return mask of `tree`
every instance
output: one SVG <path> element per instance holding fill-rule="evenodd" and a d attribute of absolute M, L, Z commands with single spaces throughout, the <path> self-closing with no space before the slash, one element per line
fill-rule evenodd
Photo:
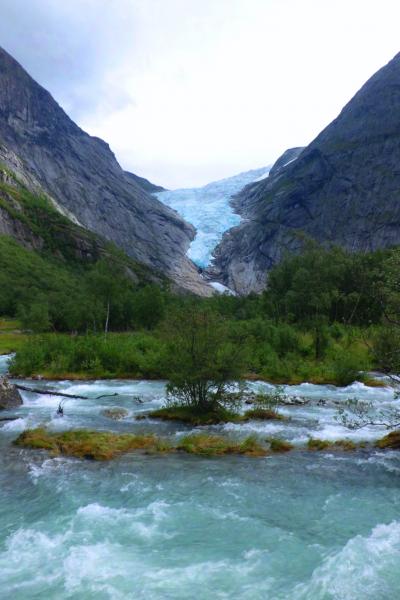
<path fill-rule="evenodd" d="M 147 329 L 152 329 L 163 319 L 165 312 L 164 298 L 159 287 L 155 285 L 147 285 L 139 290 L 135 295 L 133 299 L 133 316 L 134 324 L 145 327 Z"/>
<path fill-rule="evenodd" d="M 95 264 L 90 273 L 88 279 L 88 286 L 93 297 L 95 313 L 98 314 L 103 322 L 103 328 L 106 335 L 108 333 L 112 313 L 116 314 L 123 303 L 124 295 L 129 284 L 120 267 L 106 259 L 102 259 Z"/>
<path fill-rule="evenodd" d="M 384 283 L 380 286 L 376 286 L 376 292 L 383 310 L 383 319 L 384 327 L 377 332 L 373 341 L 373 354 L 374 360 L 378 368 L 388 375 L 396 377 L 400 372 L 400 250 L 396 249 L 391 252 L 389 257 L 383 265 L 384 279 Z"/>
<path fill-rule="evenodd" d="M 226 322 L 220 317 L 214 313 L 204 309 L 197 308 L 194 304 L 193 307 L 169 320 L 164 332 L 167 340 L 167 347 L 165 368 L 169 380 L 167 391 L 172 403 L 192 408 L 195 412 L 204 413 L 216 410 L 229 402 L 226 396 L 227 388 L 234 382 L 242 379 L 245 361 L 242 343 L 241 339 L 232 339 Z"/>
<path fill-rule="evenodd" d="M 49 307 L 45 297 L 38 297 L 36 301 L 26 306 L 20 305 L 18 312 L 18 316 L 21 321 L 22 325 L 25 329 L 29 329 L 36 333 L 45 332 L 51 330 L 51 325 L 49 317 Z"/>
<path fill-rule="evenodd" d="M 400 409 L 394 407 L 378 408 L 374 406 L 372 402 L 361 401 L 355 397 L 347 400 L 344 404 L 338 411 L 336 418 L 339 421 L 346 427 L 352 430 L 357 430 L 369 426 L 383 427 L 387 429 L 396 429 L 400 427 Z"/>

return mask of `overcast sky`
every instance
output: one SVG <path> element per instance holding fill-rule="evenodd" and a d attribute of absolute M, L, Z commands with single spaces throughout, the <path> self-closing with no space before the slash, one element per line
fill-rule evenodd
<path fill-rule="evenodd" d="M 287 147 L 307 144 L 329 123 L 364 82 L 400 50 L 400 0 L 1 0 L 0 42 L 56 99 L 76 122 L 91 134 L 101 137 L 109 143 L 123 167 L 170 188 L 199 185 L 273 162 Z"/>

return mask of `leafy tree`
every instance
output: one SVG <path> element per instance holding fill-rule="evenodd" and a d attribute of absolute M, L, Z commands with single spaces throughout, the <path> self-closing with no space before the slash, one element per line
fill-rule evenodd
<path fill-rule="evenodd" d="M 42 298 L 38 298 L 36 301 L 27 306 L 20 306 L 18 315 L 24 328 L 31 330 L 36 333 L 42 333 L 50 330 L 51 326 L 49 315 L 49 308 L 46 300 Z"/>
<path fill-rule="evenodd" d="M 387 429 L 396 429 L 400 427 L 400 410 L 394 407 L 378 408 L 374 406 L 372 402 L 361 401 L 357 398 L 351 398 L 337 411 L 336 419 L 347 428 L 353 430 L 357 430 L 369 426 L 383 427 Z"/>
<path fill-rule="evenodd" d="M 89 289 L 93 297 L 93 301 L 95 312 L 103 323 L 104 332 L 107 334 L 110 326 L 110 320 L 115 315 L 117 320 L 121 320 L 121 308 L 126 291 L 129 284 L 120 267 L 106 259 L 102 259 L 94 265 L 88 277 L 88 283 Z"/>
<path fill-rule="evenodd" d="M 347 324 L 364 324 L 379 322 L 382 315 L 382 304 L 374 291 L 381 287 L 384 278 L 382 266 L 387 258 L 389 252 L 378 252 L 366 254 L 351 253 L 337 247 L 326 249 L 314 243 L 308 243 L 303 254 L 286 256 L 281 263 L 273 268 L 269 274 L 268 287 L 263 299 L 265 310 L 278 320 L 282 319 L 304 324 L 309 326 L 313 323 L 326 322 L 341 322 Z"/>
<path fill-rule="evenodd" d="M 160 288 L 155 285 L 149 285 L 142 288 L 134 295 L 133 302 L 133 323 L 136 325 L 142 326 L 148 329 L 153 329 L 161 321 L 165 314 L 165 302 Z"/>
<path fill-rule="evenodd" d="M 200 413 L 206 413 L 217 409 L 229 401 L 226 397 L 227 388 L 232 382 L 240 380 L 243 376 L 245 360 L 242 344 L 243 340 L 231 338 L 226 323 L 216 314 L 204 309 L 198 309 L 194 306 L 186 312 L 171 319 L 164 332 L 167 340 L 167 349 L 165 366 L 169 382 L 167 389 L 173 403 L 178 405 L 187 406 Z"/>
<path fill-rule="evenodd" d="M 372 353 L 374 361 L 378 368 L 388 375 L 394 376 L 397 382 L 396 375 L 400 374 L 400 253 L 399 249 L 394 249 L 385 262 L 382 269 L 384 277 L 383 285 L 375 285 L 375 295 L 382 306 L 384 327 L 378 330 L 375 334 L 373 341 Z"/>

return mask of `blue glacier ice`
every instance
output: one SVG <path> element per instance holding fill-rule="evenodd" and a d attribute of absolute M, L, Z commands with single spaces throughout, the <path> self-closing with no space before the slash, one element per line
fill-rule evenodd
<path fill-rule="evenodd" d="M 211 183 L 199 188 L 180 189 L 169 191 L 160 192 L 156 194 L 160 201 L 174 209 L 186 220 L 195 226 L 197 232 L 188 252 L 188 257 L 196 264 L 201 267 L 205 267 L 210 263 L 213 251 L 221 239 L 225 231 L 239 224 L 240 218 L 233 210 L 230 205 L 230 199 L 249 183 L 268 177 L 270 166 L 248 171 L 235 176 Z"/>

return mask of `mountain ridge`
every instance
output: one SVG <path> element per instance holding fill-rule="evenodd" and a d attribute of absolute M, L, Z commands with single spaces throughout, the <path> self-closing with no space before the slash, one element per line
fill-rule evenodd
<path fill-rule="evenodd" d="M 176 283 L 177 287 L 203 295 L 212 294 L 211 290 L 199 275 L 196 268 L 185 255 L 194 234 L 194 228 L 179 217 L 176 212 L 165 206 L 140 186 L 135 175 L 124 172 L 116 160 L 107 143 L 86 133 L 74 123 L 46 90 L 32 79 L 29 75 L 4 49 L 0 48 L 0 142 L 21 159 L 26 169 L 56 202 L 86 228 L 115 243 L 135 260 L 164 273 Z"/>
<path fill-rule="evenodd" d="M 227 286 L 242 294 L 260 291 L 266 287 L 268 270 L 282 258 L 286 252 L 300 252 L 306 237 L 326 245 L 338 245 L 352 251 L 366 251 L 389 247 L 400 243 L 400 52 L 390 62 L 371 77 L 329 125 L 300 154 L 297 159 L 271 174 L 268 178 L 245 188 L 234 200 L 235 206 L 245 219 L 239 226 L 226 233 L 215 252 L 213 276 Z"/>

